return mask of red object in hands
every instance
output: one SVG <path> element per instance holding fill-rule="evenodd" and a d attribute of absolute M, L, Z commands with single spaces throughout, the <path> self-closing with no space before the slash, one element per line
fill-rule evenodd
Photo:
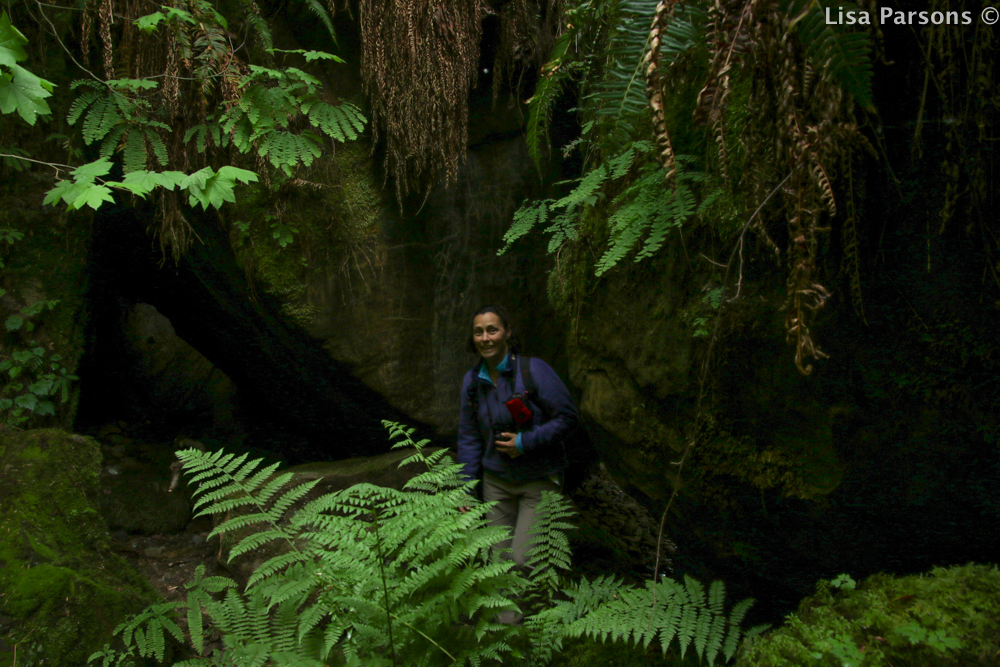
<path fill-rule="evenodd" d="M 521 425 L 529 423 L 533 416 L 532 411 L 528 408 L 524 398 L 519 394 L 514 394 L 505 404 L 516 424 Z"/>

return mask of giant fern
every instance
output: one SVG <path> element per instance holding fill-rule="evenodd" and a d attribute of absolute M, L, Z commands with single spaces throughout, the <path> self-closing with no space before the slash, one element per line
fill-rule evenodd
<path fill-rule="evenodd" d="M 548 495 L 541 504 L 529 561 L 534 567 L 530 581 L 512 572 L 512 563 L 489 553 L 510 535 L 505 527 L 490 525 L 485 517 L 492 503 L 476 503 L 464 514 L 456 509 L 469 503 L 470 486 L 445 450 L 424 451 L 427 441 L 413 441 L 413 430 L 386 421 L 397 447 L 414 447 L 414 454 L 400 465 L 419 461 L 427 469 L 399 490 L 361 484 L 307 501 L 315 482 L 295 486 L 288 475 L 241 456 L 188 449 L 177 453 L 195 488 L 197 513 L 224 516 L 211 534 L 252 528 L 233 545 L 231 557 L 279 539 L 286 549 L 259 565 L 242 591 L 227 577 L 205 577 L 201 567 L 188 587 L 186 604 L 157 604 L 117 628 L 128 651 L 121 654 L 107 647 L 93 656 L 106 666 L 126 664 L 134 654 L 163 660 L 168 637 L 184 642 L 172 615 L 176 607 L 186 607 L 190 637 L 187 657 L 174 667 L 206 667 L 210 665 L 290 665 L 316 667 L 334 662 L 345 665 L 472 665 L 503 663 L 512 652 L 511 637 L 523 629 L 496 623 L 496 613 L 515 608 L 509 596 L 540 589 L 551 602 L 558 582 L 563 599 L 527 620 L 535 660 L 553 654 L 563 637 L 584 635 L 648 643 L 655 640 L 693 650 L 711 664 L 719 652 L 731 656 L 741 632 L 739 626 L 749 602 L 743 602 L 726 617 L 721 583 L 713 584 L 707 595 L 697 582 L 688 579 L 683 585 L 669 580 L 634 590 L 609 577 L 562 587 L 559 573 L 568 570 L 567 501 Z M 204 655 L 208 626 L 222 634 L 224 650 Z"/>

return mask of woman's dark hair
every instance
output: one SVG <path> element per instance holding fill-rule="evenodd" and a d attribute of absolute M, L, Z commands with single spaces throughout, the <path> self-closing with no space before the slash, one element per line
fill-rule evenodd
<path fill-rule="evenodd" d="M 470 320 L 470 330 L 473 328 L 475 318 L 480 315 L 487 313 L 493 313 L 497 315 L 504 329 L 510 333 L 507 343 L 509 351 L 517 353 L 520 352 L 521 344 L 516 330 L 511 323 L 510 319 L 506 312 L 502 307 L 493 305 L 487 305 L 478 309 L 472 316 Z M 467 349 L 474 354 L 478 354 L 473 335 L 470 331 L 467 342 Z"/>

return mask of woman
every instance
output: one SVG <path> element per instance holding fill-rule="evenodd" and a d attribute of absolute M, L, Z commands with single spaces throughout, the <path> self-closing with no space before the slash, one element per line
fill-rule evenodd
<path fill-rule="evenodd" d="M 505 404 L 515 392 L 525 392 L 518 359 L 519 345 L 515 332 L 503 308 L 486 305 L 474 314 L 469 349 L 480 356 L 480 362 L 467 373 L 463 382 L 458 433 L 458 458 L 468 479 L 483 479 L 483 500 L 498 502 L 488 516 L 492 523 L 510 526 L 512 538 L 498 546 L 512 550 L 505 557 L 512 558 L 518 567 L 524 568 L 526 552 L 530 548 L 528 531 L 534 520 L 536 506 L 543 491 L 558 491 L 566 461 L 561 440 L 574 429 L 578 421 L 577 409 L 566 387 L 555 372 L 541 359 L 530 358 L 530 374 L 537 388 L 537 395 L 530 395 L 526 403 L 533 414 L 528 422 L 518 426 Z"/>

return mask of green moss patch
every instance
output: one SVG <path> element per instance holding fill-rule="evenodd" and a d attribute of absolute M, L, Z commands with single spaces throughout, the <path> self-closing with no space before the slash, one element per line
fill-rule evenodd
<path fill-rule="evenodd" d="M 135 613 L 156 599 L 148 583 L 112 551 L 107 529 L 94 506 L 99 491 L 98 478 L 101 462 L 99 446 L 94 440 L 58 430 L 0 432 L 0 667 L 13 665 L 16 646 L 18 667 L 46 664 L 64 667 L 83 666 L 91 653 L 110 641 L 113 628 L 130 613 Z"/>
<path fill-rule="evenodd" d="M 325 271 L 372 267 L 372 245 L 377 242 L 383 199 L 379 183 L 374 176 L 370 147 L 367 143 L 357 141 L 338 146 L 334 156 L 321 159 L 295 179 L 276 186 L 272 191 L 259 186 L 247 194 L 234 209 L 231 242 L 247 271 L 261 279 L 264 290 L 279 298 L 286 315 L 306 329 L 314 322 L 318 309 L 310 300 L 307 288 L 311 277 Z"/>
<path fill-rule="evenodd" d="M 740 654 L 736 664 L 757 667 L 798 667 L 802 665 L 826 665 L 838 667 L 1000 665 L 1000 573 L 997 566 L 970 565 L 936 569 L 926 574 L 902 577 L 874 575 L 850 591 L 845 585 L 839 591 L 828 582 L 821 582 L 815 595 L 802 602 L 797 613 L 790 615 L 783 626 L 766 634 L 751 647 Z"/>

